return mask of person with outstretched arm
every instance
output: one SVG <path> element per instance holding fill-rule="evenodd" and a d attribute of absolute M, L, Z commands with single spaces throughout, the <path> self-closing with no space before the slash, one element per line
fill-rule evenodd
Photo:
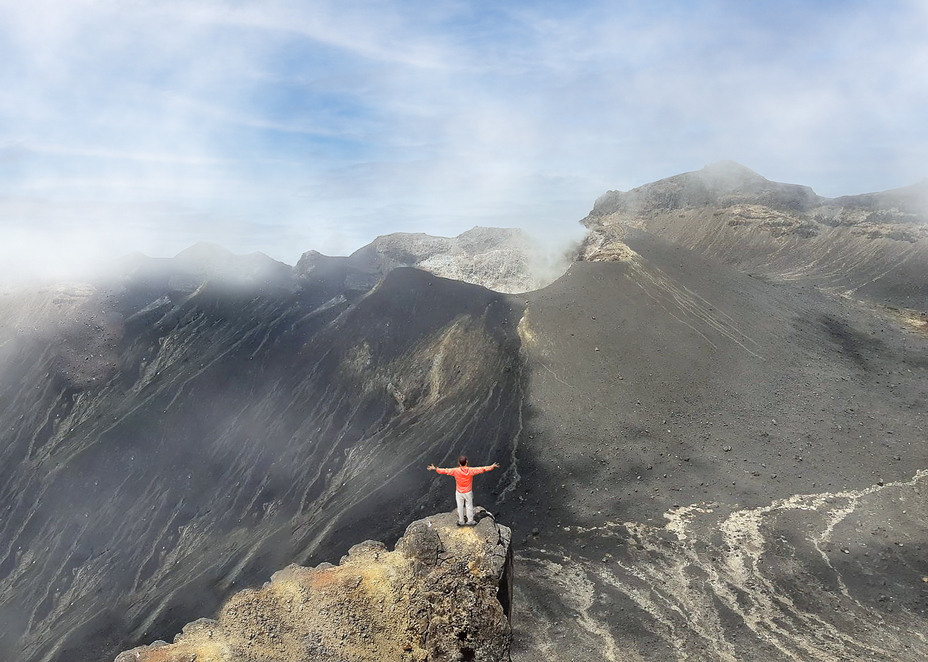
<path fill-rule="evenodd" d="M 474 475 L 486 472 L 498 467 L 498 462 L 488 466 L 476 467 L 470 467 L 466 456 L 462 455 L 459 459 L 459 466 L 452 468 L 439 468 L 432 464 L 427 467 L 428 470 L 433 470 L 440 474 L 453 475 L 456 481 L 456 497 L 458 517 L 458 526 L 475 526 L 472 481 Z M 467 521 L 465 523 L 465 504 L 466 508 Z"/>

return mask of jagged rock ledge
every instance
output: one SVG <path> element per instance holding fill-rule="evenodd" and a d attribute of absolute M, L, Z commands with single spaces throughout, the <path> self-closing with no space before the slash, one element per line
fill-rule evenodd
<path fill-rule="evenodd" d="M 429 662 L 459 660 L 508 661 L 512 636 L 510 622 L 512 571 L 511 531 L 484 511 L 476 527 L 456 527 L 456 513 L 437 514 L 411 523 L 391 553 L 381 542 L 368 541 L 353 546 L 336 567 L 325 562 L 314 568 L 291 565 L 277 573 L 261 588 L 240 591 L 225 604 L 216 620 L 201 619 L 185 626 L 172 645 L 162 641 L 121 653 L 115 662 L 287 662 L 400 660 Z"/>

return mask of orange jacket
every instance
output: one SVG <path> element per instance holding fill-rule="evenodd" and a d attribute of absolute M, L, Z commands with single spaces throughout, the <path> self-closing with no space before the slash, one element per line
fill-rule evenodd
<path fill-rule="evenodd" d="M 474 467 L 464 466 L 459 466 L 454 468 L 435 468 L 437 473 L 454 476 L 456 481 L 457 488 L 457 492 L 465 493 L 472 491 L 472 476 L 494 469 L 493 466 Z"/>

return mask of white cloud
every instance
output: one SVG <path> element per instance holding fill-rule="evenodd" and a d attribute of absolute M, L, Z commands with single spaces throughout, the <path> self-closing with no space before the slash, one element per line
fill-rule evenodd
<path fill-rule="evenodd" d="M 0 204 L 0 232 L 15 228 L 17 255 L 72 235 L 75 254 L 105 244 L 79 235 L 119 236 L 125 250 L 174 251 L 180 241 L 215 240 L 242 252 L 260 250 L 292 263 L 304 249 L 348 252 L 379 234 L 402 230 L 454 235 L 475 225 L 520 225 L 541 234 L 568 234 L 603 190 L 631 187 L 725 158 L 736 159 L 772 179 L 808 184 L 826 196 L 903 186 L 927 176 L 928 130 L 922 118 L 928 114 L 928 13 L 923 3 L 577 3 L 573 4 L 425 2 L 138 2 L 131 5 L 93 0 L 39 0 L 29 3 L 0 2 L 0 88 L 0 197 L 41 201 L 15 212 Z M 120 204 L 141 219 L 129 233 L 120 229 Z M 166 206 L 184 212 L 151 213 Z"/>

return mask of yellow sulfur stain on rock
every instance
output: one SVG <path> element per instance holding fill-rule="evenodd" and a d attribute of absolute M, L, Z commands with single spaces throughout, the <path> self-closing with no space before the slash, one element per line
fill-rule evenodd
<path fill-rule="evenodd" d="M 457 657 L 480 653 L 478 658 L 501 662 L 509 657 L 511 627 L 498 596 L 508 557 L 510 531 L 486 517 L 477 527 L 458 528 L 454 511 L 414 522 L 392 552 L 379 542 L 370 541 L 353 546 L 337 567 L 326 563 L 314 569 L 291 565 L 279 571 L 261 589 L 244 589 L 229 599 L 216 620 L 202 619 L 186 625 L 173 644 L 158 643 L 122 653 L 116 662 L 290 662 L 395 660 L 409 662 L 439 659 L 450 651 Z M 463 605 L 455 597 L 461 590 L 471 598 Z"/>

